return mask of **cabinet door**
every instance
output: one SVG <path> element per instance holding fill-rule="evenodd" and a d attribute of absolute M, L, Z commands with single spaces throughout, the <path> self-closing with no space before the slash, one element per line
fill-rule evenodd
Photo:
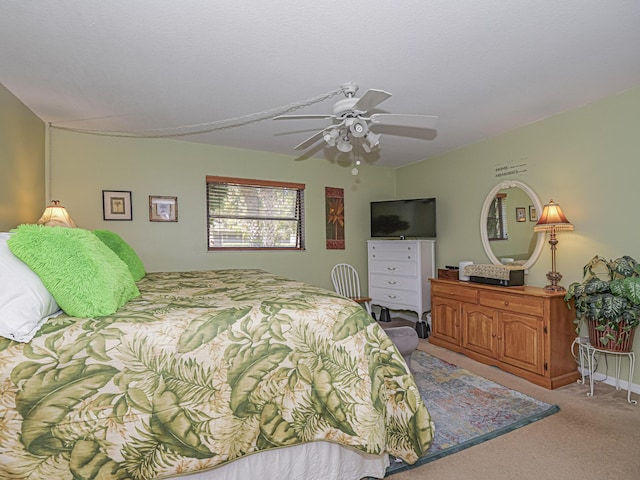
<path fill-rule="evenodd" d="M 456 345 L 460 345 L 460 314 L 459 307 L 460 303 L 455 300 L 451 299 L 433 296 L 432 301 L 432 333 L 433 337 Z"/>
<path fill-rule="evenodd" d="M 462 324 L 463 328 L 462 337 L 462 344 L 464 348 L 487 356 L 493 358 L 497 357 L 497 314 L 496 310 L 478 305 L 462 303 Z"/>
<path fill-rule="evenodd" d="M 516 314 L 508 312 L 501 312 L 498 324 L 498 359 L 503 362 L 541 375 L 544 375 L 544 339 L 543 322 L 541 318 Z"/>

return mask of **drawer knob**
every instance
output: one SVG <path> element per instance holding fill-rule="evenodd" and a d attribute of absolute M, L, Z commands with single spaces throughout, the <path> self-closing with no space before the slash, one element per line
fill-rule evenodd
<path fill-rule="evenodd" d="M 398 297 L 395 295 L 388 295 L 388 298 L 392 299 L 396 299 Z"/>
<path fill-rule="evenodd" d="M 388 281 L 386 282 L 390 285 L 395 285 L 399 282 L 395 281 Z"/>
<path fill-rule="evenodd" d="M 397 269 L 394 267 L 387 267 L 387 270 L 391 271 L 395 271 Z"/>
<path fill-rule="evenodd" d="M 507 306 L 509 306 L 509 301 L 504 301 L 504 305 Z"/>

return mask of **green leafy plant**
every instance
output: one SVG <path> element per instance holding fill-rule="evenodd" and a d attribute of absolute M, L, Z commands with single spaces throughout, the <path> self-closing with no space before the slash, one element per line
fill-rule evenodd
<path fill-rule="evenodd" d="M 575 324 L 578 335 L 582 321 L 595 322 L 595 330 L 598 334 L 598 338 L 601 344 L 606 346 L 611 342 L 622 342 L 640 323 L 640 266 L 636 260 L 628 256 L 623 256 L 612 261 L 600 256 L 595 256 L 583 267 L 583 282 L 575 282 L 570 285 L 564 298 L 570 309 L 572 299 L 575 306 L 576 314 Z M 626 331 L 626 335 L 618 335 Z"/>

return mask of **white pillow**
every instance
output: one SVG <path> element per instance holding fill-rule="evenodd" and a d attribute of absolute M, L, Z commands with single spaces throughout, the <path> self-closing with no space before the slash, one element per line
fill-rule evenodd
<path fill-rule="evenodd" d="M 0 232 L 0 336 L 20 342 L 29 342 L 47 319 L 62 313 L 53 297 L 36 274 L 10 251 L 6 243 L 11 234 Z"/>

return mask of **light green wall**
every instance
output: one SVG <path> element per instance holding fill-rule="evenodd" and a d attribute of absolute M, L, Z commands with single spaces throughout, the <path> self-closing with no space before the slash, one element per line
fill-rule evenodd
<path fill-rule="evenodd" d="M 575 232 L 558 232 L 557 269 L 563 276 L 561 283 L 565 286 L 582 279 L 582 267 L 596 254 L 611 258 L 629 255 L 640 261 L 639 227 L 636 210 L 640 204 L 640 87 L 481 142 L 397 170 L 397 190 L 407 196 L 436 196 L 438 203 L 438 265 L 455 264 L 460 260 L 471 260 L 477 263 L 487 263 L 488 259 L 482 247 L 479 232 L 479 216 L 486 194 L 503 179 L 496 176 L 496 166 L 526 164 L 526 172 L 512 177 L 525 183 L 535 191 L 543 204 L 552 199 L 561 205 L 565 214 L 575 227 Z M 546 242 L 541 257 L 530 270 L 527 281 L 529 285 L 545 286 L 548 282 L 545 275 L 551 268 L 550 247 Z M 640 354 L 640 335 L 636 335 L 634 351 Z M 640 371 L 636 370 L 635 383 L 640 384 Z"/>
<path fill-rule="evenodd" d="M 561 205 L 565 214 L 575 227 L 575 232 L 558 232 L 557 270 L 564 275 L 562 285 L 581 279 L 583 265 L 596 254 L 611 258 L 627 254 L 640 260 L 639 228 L 635 221 L 635 210 L 640 200 L 640 87 L 583 107 L 507 133 L 397 170 L 397 190 L 408 197 L 421 195 L 436 196 L 438 200 L 438 262 L 440 266 L 466 259 L 485 264 L 488 260 L 480 241 L 479 216 L 486 194 L 505 178 L 496 176 L 496 167 L 507 163 L 526 164 L 526 172 L 512 177 L 530 186 L 538 195 L 543 204 L 552 199 Z M 547 244 L 538 262 L 529 270 L 528 283 L 532 285 L 546 285 L 546 273 L 551 267 L 550 249 Z"/>
<path fill-rule="evenodd" d="M 6 231 L 22 223 L 37 221 L 46 206 L 44 180 L 45 182 L 45 124 L 0 83 L 0 231 Z"/>
<path fill-rule="evenodd" d="M 335 263 L 349 262 L 361 272 L 362 287 L 366 289 L 366 241 L 369 235 L 369 201 L 395 197 L 395 171 L 388 168 L 361 167 L 359 176 L 351 176 L 351 167 L 344 167 L 319 159 L 296 160 L 297 157 L 163 139 L 122 139 L 74 133 L 51 129 L 51 194 L 61 200 L 79 226 L 90 229 L 105 228 L 117 232 L 135 248 L 149 271 L 168 271 L 231 268 L 258 268 L 331 289 L 330 270 Z M 306 252 L 207 252 L 205 194 L 205 175 L 215 175 L 306 183 L 305 203 Z M 346 250 L 327 250 L 325 246 L 325 213 L 324 186 L 343 188 L 345 192 Z M 102 216 L 102 190 L 132 190 L 133 221 L 103 221 Z M 148 195 L 178 196 L 178 223 L 149 222 Z"/>

